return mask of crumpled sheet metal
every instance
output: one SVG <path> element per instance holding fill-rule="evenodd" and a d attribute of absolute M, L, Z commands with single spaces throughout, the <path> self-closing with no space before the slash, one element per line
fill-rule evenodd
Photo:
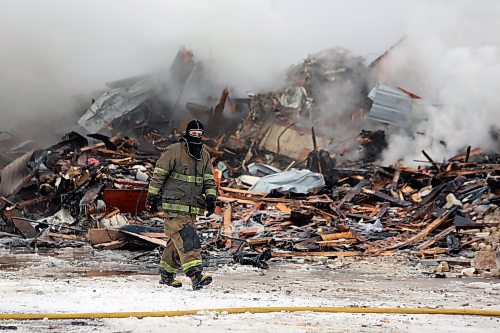
<path fill-rule="evenodd" d="M 307 194 L 315 189 L 325 187 L 325 181 L 323 175 L 318 173 L 314 173 L 309 170 L 303 170 L 291 169 L 291 170 L 263 177 L 254 185 L 250 189 L 251 191 L 264 192 L 270 193 L 273 189 L 282 192 L 292 192 L 300 194 Z"/>
<path fill-rule="evenodd" d="M 413 101 L 411 97 L 397 89 L 381 84 L 377 84 L 370 92 L 368 96 L 373 102 L 373 104 L 370 111 L 369 118 L 396 126 L 402 127 L 406 127 L 410 124 Z"/>
<path fill-rule="evenodd" d="M 33 155 L 34 151 L 29 151 L 9 164 L 5 168 L 1 170 L 0 175 L 0 196 L 7 197 L 17 192 L 21 186 L 32 173 L 27 166 Z"/>
<path fill-rule="evenodd" d="M 128 89 L 118 88 L 105 92 L 101 97 L 97 99 L 79 120 L 78 124 L 90 132 L 93 133 L 97 132 L 109 122 L 125 115 L 135 109 L 149 98 L 153 92 L 151 81 L 145 79 L 138 82 Z"/>

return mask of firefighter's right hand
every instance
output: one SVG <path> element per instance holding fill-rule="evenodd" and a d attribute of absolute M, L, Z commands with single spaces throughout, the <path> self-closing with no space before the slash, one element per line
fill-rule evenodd
<path fill-rule="evenodd" d="M 207 215 L 205 216 L 209 216 L 211 215 L 215 212 L 216 202 L 216 198 L 213 196 L 208 196 L 206 199 L 206 205 Z"/>
<path fill-rule="evenodd" d="M 145 207 L 147 212 L 151 213 L 155 213 L 158 209 L 158 205 L 161 199 L 159 195 L 154 196 L 150 195 L 148 195 L 146 201 Z"/>

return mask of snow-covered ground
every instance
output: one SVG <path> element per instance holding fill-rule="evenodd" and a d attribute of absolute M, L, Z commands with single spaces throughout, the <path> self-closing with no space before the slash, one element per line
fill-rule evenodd
<path fill-rule="evenodd" d="M 220 267 L 209 272 L 214 276 L 214 283 L 202 291 L 192 291 L 187 278 L 180 276 L 185 284 L 183 288 L 175 289 L 158 285 L 158 276 L 154 264 L 132 259 L 137 253 L 122 251 L 97 251 L 77 249 L 62 249 L 49 253 L 15 253 L 0 250 L 0 312 L 9 313 L 158 311 L 167 310 L 270 306 L 347 306 L 494 309 L 500 310 L 500 282 L 496 280 L 456 279 L 437 279 L 424 277 L 411 261 L 392 258 L 377 258 L 358 260 L 350 258 L 302 263 L 272 262 L 269 271 L 246 266 Z M 399 315 L 300 313 L 245 314 L 235 315 L 208 313 L 204 312 L 193 316 L 165 318 L 130 318 L 124 319 L 40 321 L 0 321 L 0 329 L 17 328 L 17 332 L 198 332 L 213 332 L 238 331 L 245 332 L 340 332 L 344 331 L 415 332 L 429 331 L 450 332 L 500 332 L 500 318 L 429 315 Z"/>

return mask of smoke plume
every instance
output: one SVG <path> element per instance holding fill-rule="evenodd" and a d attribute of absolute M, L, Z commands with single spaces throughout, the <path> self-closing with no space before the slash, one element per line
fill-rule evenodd
<path fill-rule="evenodd" d="M 420 151 L 424 148 L 437 162 L 449 158 L 468 145 L 482 148 L 487 151 L 500 152 L 500 144 L 491 134 L 498 130 L 500 122 L 500 95 L 498 91 L 500 84 L 500 37 L 497 32 L 500 31 L 500 3 L 493 1 L 448 1 L 412 7 L 414 14 L 409 20 L 404 41 L 390 53 L 384 64 L 383 81 L 388 84 L 405 88 L 417 94 L 434 105 L 427 108 L 427 120 L 415 125 L 411 134 L 404 131 L 391 133 L 389 146 L 384 155 L 384 163 L 393 163 L 399 160 L 409 164 L 416 159 L 424 159 Z"/>
<path fill-rule="evenodd" d="M 443 107 L 439 113 L 432 114 L 417 130 L 426 134 L 417 137 L 404 133 L 392 133 L 390 146 L 385 156 L 385 162 L 413 159 L 419 149 L 426 149 L 437 159 L 445 157 L 466 145 L 492 147 L 493 143 L 487 132 L 491 124 L 498 121 L 500 72 L 498 22 L 500 11 L 498 1 L 439 1 L 383 0 L 379 1 L 277 0 L 245 1 L 224 0 L 200 1 L 76 0 L 72 1 L 44 0 L 3 0 L 0 4 L 0 129 L 17 133 L 28 128 L 33 132 L 54 131 L 66 123 L 70 123 L 89 106 L 92 97 L 97 97 L 105 82 L 168 67 L 181 44 L 192 49 L 198 58 L 216 64 L 218 79 L 238 93 L 269 90 L 288 66 L 322 49 L 341 46 L 371 61 L 405 35 L 405 46 L 391 53 L 384 74 L 384 82 L 406 88 Z M 406 149 L 415 146 L 415 152 Z"/>

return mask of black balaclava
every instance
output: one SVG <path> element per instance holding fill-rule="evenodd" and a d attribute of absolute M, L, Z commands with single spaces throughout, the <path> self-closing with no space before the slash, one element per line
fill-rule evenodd
<path fill-rule="evenodd" d="M 202 123 L 197 120 L 191 120 L 187 125 L 185 135 L 180 139 L 187 143 L 188 150 L 190 155 L 199 161 L 201 158 L 202 149 L 203 147 L 202 138 L 204 131 L 204 127 Z M 189 131 L 193 131 L 197 133 L 194 133 Z M 201 130 L 201 135 L 199 134 Z"/>

